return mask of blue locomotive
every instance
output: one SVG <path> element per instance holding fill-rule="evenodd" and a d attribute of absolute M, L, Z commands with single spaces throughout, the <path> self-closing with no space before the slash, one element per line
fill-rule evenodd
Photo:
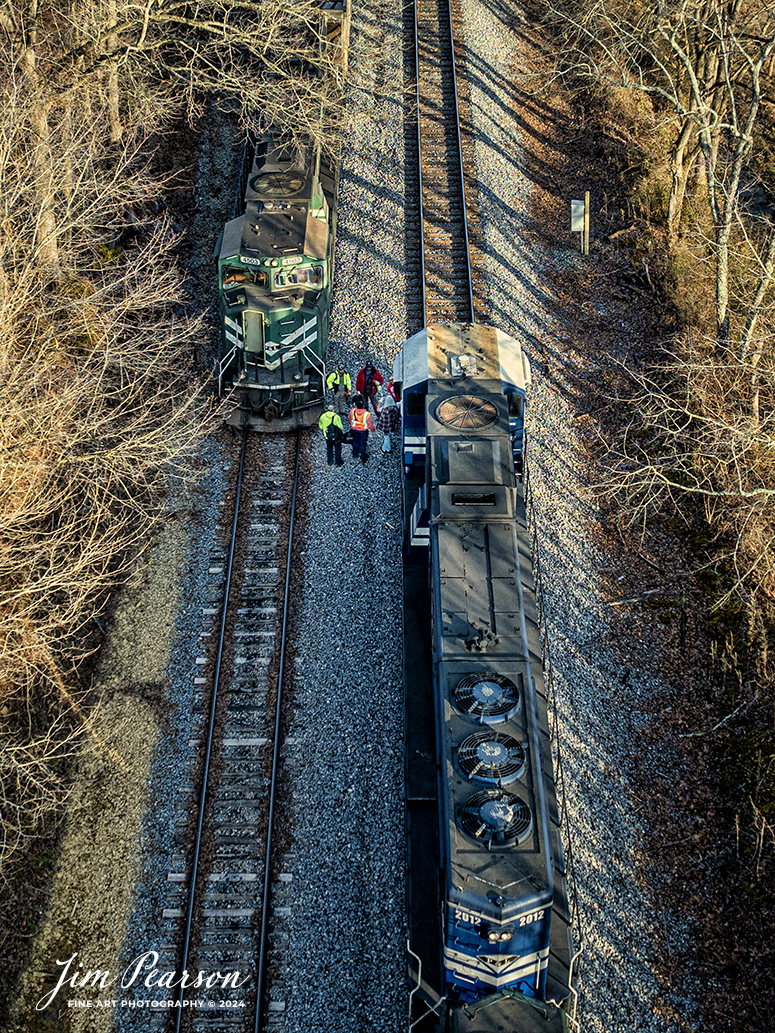
<path fill-rule="evenodd" d="M 517 341 L 491 326 L 446 324 L 429 326 L 406 342 L 393 368 L 402 392 L 405 532 L 407 795 L 410 866 L 410 946 L 416 990 L 436 1018 L 444 1013 L 452 1030 L 511 1028 L 521 1033 L 537 1022 L 546 1031 L 565 1028 L 565 1015 L 558 1006 L 569 997 L 572 950 L 564 857 L 559 828 L 531 557 L 521 479 L 525 404 L 530 383 L 530 367 Z M 435 835 L 439 883 L 437 937 L 429 936 L 430 836 Z M 417 625 L 424 622 L 431 648 L 418 653 Z M 428 728 L 430 708 L 435 720 L 435 737 Z M 430 829 L 431 803 L 438 828 Z"/>

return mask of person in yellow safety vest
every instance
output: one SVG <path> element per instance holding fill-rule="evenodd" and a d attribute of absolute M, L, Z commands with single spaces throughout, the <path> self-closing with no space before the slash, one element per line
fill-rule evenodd
<path fill-rule="evenodd" d="M 343 416 L 349 411 L 352 386 L 350 374 L 339 364 L 335 370 L 328 374 L 326 381 L 326 387 L 331 393 L 331 397 L 338 415 Z"/>
<path fill-rule="evenodd" d="M 326 440 L 327 452 L 327 465 L 333 465 L 335 459 L 337 466 L 343 466 L 343 461 L 341 455 L 342 442 L 344 435 L 344 429 L 341 417 L 334 410 L 334 405 L 329 405 L 327 409 L 321 416 L 318 424 Z"/>
<path fill-rule="evenodd" d="M 360 395 L 356 395 L 353 399 L 354 408 L 350 410 L 349 419 L 352 436 L 352 455 L 355 460 L 360 459 L 364 465 L 368 458 L 367 451 L 368 434 L 376 429 L 371 415 L 365 407 L 364 399 Z"/>

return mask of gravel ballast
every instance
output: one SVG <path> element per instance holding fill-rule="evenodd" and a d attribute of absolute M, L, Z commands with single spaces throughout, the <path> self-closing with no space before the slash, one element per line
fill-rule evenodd
<path fill-rule="evenodd" d="M 579 1019 L 583 1033 L 663 1033 L 666 1014 L 679 1012 L 685 1031 L 696 1029 L 696 1004 L 661 984 L 658 967 L 662 928 L 670 916 L 661 915 L 644 880 L 643 835 L 649 812 L 638 807 L 630 780 L 632 752 L 638 727 L 651 719 L 666 686 L 645 671 L 645 660 L 651 646 L 642 627 L 624 640 L 615 629 L 601 591 L 600 570 L 617 562 L 593 546 L 600 509 L 587 475 L 588 464 L 558 342 L 573 338 L 573 312 L 561 309 L 547 291 L 547 273 L 553 265 L 583 261 L 570 244 L 566 251 L 546 252 L 534 246 L 535 234 L 530 215 L 530 194 L 535 185 L 526 170 L 539 168 L 534 154 L 524 154 L 532 131 L 547 128 L 540 118 L 522 130 L 503 113 L 512 104 L 515 66 L 530 68 L 531 56 L 524 34 L 505 24 L 489 6 L 470 0 L 462 0 L 466 41 L 475 55 L 471 99 L 477 135 L 476 153 L 480 208 L 489 258 L 487 277 L 493 323 L 512 334 L 531 356 L 533 379 L 527 409 L 530 472 L 545 604 L 545 618 L 552 660 L 580 917 L 577 939 L 582 948 Z M 527 20 L 515 9 L 509 25 L 524 25 Z M 587 371 L 575 369 L 576 375 L 596 374 L 591 359 Z M 668 755 L 653 758 L 654 764 L 670 764 Z M 673 929 L 674 946 L 685 935 Z M 549 110 L 538 101 L 536 110 Z"/>
<path fill-rule="evenodd" d="M 349 445 L 343 448 L 344 467 L 327 466 L 323 436 L 314 436 L 303 594 L 297 642 L 295 746 L 287 754 L 295 781 L 293 859 L 284 866 L 293 871 L 296 896 L 288 954 L 291 964 L 285 1026 L 289 1033 L 323 1029 L 346 1033 L 403 1029 L 406 1023 L 404 883 L 403 732 L 400 450 L 380 454 L 381 433 L 370 435 L 368 464 L 354 463 Z M 401 81 L 401 8 L 398 3 L 354 5 L 352 39 L 358 85 L 348 97 L 351 132 L 343 156 L 329 365 L 341 360 L 353 375 L 371 357 L 386 375 L 405 336 L 404 284 L 403 133 L 401 105 L 390 84 Z M 376 63 L 357 60 L 367 49 L 380 55 Z"/>

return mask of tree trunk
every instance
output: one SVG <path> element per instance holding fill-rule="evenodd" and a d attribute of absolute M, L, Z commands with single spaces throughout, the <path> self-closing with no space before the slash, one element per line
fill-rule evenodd
<path fill-rule="evenodd" d="M 731 218 L 725 218 L 721 225 L 717 227 L 716 236 L 716 298 L 717 342 L 719 347 L 723 348 L 728 345 L 730 337 L 729 302 L 729 241 L 731 230 Z"/>
<path fill-rule="evenodd" d="M 111 143 L 118 143 L 122 138 L 124 130 L 120 115 L 120 101 L 118 65 L 116 60 L 112 60 L 109 67 L 108 76 L 108 108 Z M 117 24 L 116 9 L 116 0 L 109 0 L 108 10 L 109 28 L 114 30 Z M 114 53 L 118 47 L 118 37 L 111 31 L 107 38 L 107 47 L 108 53 Z"/>
<path fill-rule="evenodd" d="M 54 207 L 54 187 L 52 172 L 49 114 L 54 100 L 47 100 L 43 94 L 38 72 L 37 43 L 38 0 L 30 0 L 25 11 L 25 23 L 26 45 L 23 57 L 23 65 L 30 85 L 31 105 L 31 123 L 33 174 L 36 199 L 38 206 L 35 234 L 35 262 L 43 278 L 58 280 L 61 275 L 57 236 L 57 225 Z"/>
<path fill-rule="evenodd" d="M 671 171 L 672 175 L 671 188 L 668 206 L 668 231 L 670 242 L 674 240 L 678 233 L 688 179 L 694 164 L 693 160 L 686 161 L 686 152 L 694 136 L 695 126 L 687 119 L 684 123 L 672 150 L 671 159 Z"/>
<path fill-rule="evenodd" d="M 745 361 L 751 349 L 753 335 L 756 327 L 763 302 L 772 281 L 775 270 L 775 227 L 771 231 L 766 254 L 761 267 L 761 272 L 756 292 L 750 306 L 745 328 L 741 339 L 740 354 L 741 361 Z"/>

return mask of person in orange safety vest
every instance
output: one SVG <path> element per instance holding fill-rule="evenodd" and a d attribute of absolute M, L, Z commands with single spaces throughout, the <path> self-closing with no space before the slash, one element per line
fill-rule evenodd
<path fill-rule="evenodd" d="M 358 395 L 353 398 L 354 408 L 350 410 L 349 418 L 352 435 L 352 456 L 356 461 L 359 457 L 364 465 L 367 461 L 367 446 L 369 433 L 376 429 L 372 418 L 365 406 L 363 397 Z"/>

